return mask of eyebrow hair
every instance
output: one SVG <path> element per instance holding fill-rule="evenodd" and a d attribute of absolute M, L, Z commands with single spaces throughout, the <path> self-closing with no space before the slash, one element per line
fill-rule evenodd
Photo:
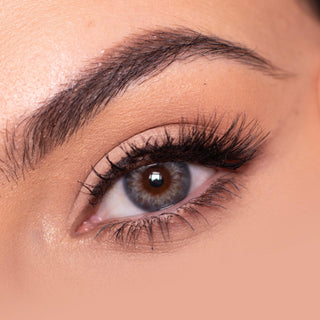
<path fill-rule="evenodd" d="M 133 83 L 141 83 L 158 74 L 170 66 L 173 62 L 203 57 L 211 59 L 222 58 L 235 61 L 250 68 L 276 78 L 283 75 L 282 71 L 257 53 L 241 45 L 213 36 L 205 35 L 189 29 L 183 28 L 171 29 L 163 29 L 147 31 L 137 35 L 132 35 L 123 40 L 122 44 L 117 45 L 104 53 L 80 73 L 78 77 L 72 81 L 63 89 L 44 102 L 41 106 L 12 129 L 8 128 L 4 147 L 7 159 L 0 159 L 0 171 L 6 175 L 8 181 L 12 179 L 17 180 L 27 169 L 33 169 L 41 159 L 55 148 L 67 142 L 74 134 L 107 106 L 111 99 L 124 92 Z M 18 137 L 22 137 L 22 146 L 18 145 Z"/>

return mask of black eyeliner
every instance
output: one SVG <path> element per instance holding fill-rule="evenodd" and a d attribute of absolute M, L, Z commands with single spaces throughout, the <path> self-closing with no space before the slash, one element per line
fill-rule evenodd
<path fill-rule="evenodd" d="M 246 115 L 242 113 L 237 116 L 225 130 L 221 128 L 224 117 L 215 116 L 209 119 L 198 116 L 196 122 L 191 124 L 183 119 L 179 125 L 179 130 L 178 139 L 170 134 L 169 130 L 165 126 L 163 133 L 153 141 L 149 139 L 144 139 L 141 147 L 133 143 L 123 143 L 121 147 L 125 155 L 117 163 L 113 163 L 106 154 L 105 156 L 110 166 L 110 170 L 105 173 L 99 173 L 93 167 L 92 169 L 100 181 L 97 185 L 93 186 L 81 183 L 89 192 L 91 196 L 89 201 L 92 206 L 97 205 L 100 200 L 115 181 L 123 176 L 130 171 L 142 166 L 155 163 L 183 161 L 211 167 L 227 169 L 233 171 L 237 170 L 256 156 L 258 151 L 265 142 L 269 134 L 264 132 L 257 120 L 252 120 L 248 121 Z M 220 129 L 223 133 L 218 133 Z"/>

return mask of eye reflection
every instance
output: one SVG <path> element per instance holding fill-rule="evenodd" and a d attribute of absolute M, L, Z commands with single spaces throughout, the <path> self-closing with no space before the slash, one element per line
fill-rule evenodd
<path fill-rule="evenodd" d="M 164 178 L 162 177 L 161 173 L 157 171 L 153 171 L 149 176 L 149 182 L 151 186 L 157 188 L 162 186 L 164 182 Z"/>

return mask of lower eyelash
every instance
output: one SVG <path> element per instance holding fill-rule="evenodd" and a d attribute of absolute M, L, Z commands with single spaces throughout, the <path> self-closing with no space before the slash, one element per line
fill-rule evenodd
<path fill-rule="evenodd" d="M 170 241 L 170 226 L 174 223 L 179 223 L 190 229 L 190 231 L 195 231 L 198 224 L 202 222 L 209 225 L 208 219 L 198 210 L 203 207 L 215 207 L 219 209 L 227 209 L 223 206 L 223 202 L 233 197 L 239 197 L 240 187 L 243 187 L 235 178 L 226 176 L 219 179 L 211 185 L 204 193 L 184 204 L 174 212 L 164 212 L 158 215 L 152 215 L 136 219 L 114 220 L 102 226 L 97 233 L 95 239 L 102 237 L 104 239 L 108 238 L 108 241 L 121 244 L 125 249 L 136 248 L 140 237 L 144 233 L 147 237 L 151 250 L 153 250 L 156 244 L 155 239 L 155 226 L 159 228 L 161 237 L 164 242 Z M 180 222 L 173 222 L 175 220 Z"/>

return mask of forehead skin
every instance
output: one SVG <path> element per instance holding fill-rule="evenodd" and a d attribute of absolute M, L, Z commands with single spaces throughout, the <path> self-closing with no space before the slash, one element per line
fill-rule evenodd
<path fill-rule="evenodd" d="M 42 318 L 49 319 L 48 313 L 63 312 L 71 319 L 83 316 L 117 317 L 120 313 L 127 318 L 184 319 L 193 318 L 242 319 L 315 319 L 319 282 L 319 237 L 317 231 L 320 222 L 317 212 L 320 169 L 314 165 L 319 160 L 319 116 L 320 24 L 299 7 L 298 2 L 291 0 L 226 0 L 196 1 L 188 0 L 80 1 L 11 1 L 0 1 L 0 132 L 4 133 L 8 122 L 13 122 L 36 109 L 42 101 L 58 91 L 64 83 L 73 78 L 86 63 L 114 45 L 120 43 L 124 37 L 147 29 L 184 26 L 206 34 L 211 34 L 246 45 L 295 77 L 279 82 L 265 81 L 269 93 L 263 93 L 263 87 L 256 90 L 252 84 L 252 100 L 274 92 L 274 96 L 268 97 L 268 103 L 277 106 L 269 112 L 260 109 L 255 105 L 250 112 L 278 132 L 281 142 L 271 151 L 275 170 L 269 168 L 267 159 L 251 176 L 259 176 L 243 200 L 243 207 L 248 208 L 248 215 L 237 219 L 224 231 L 222 225 L 218 240 L 212 233 L 176 252 L 160 255 L 126 255 L 80 248 L 80 244 L 62 237 L 53 226 L 64 225 L 58 210 L 47 213 L 39 199 L 45 198 L 51 207 L 60 209 L 64 205 L 41 189 L 48 185 L 40 171 L 35 171 L 21 184 L 8 183 L 3 185 L 0 201 L 0 279 L 4 284 L 6 294 L 8 312 L 19 312 L 14 307 L 21 296 L 28 296 L 27 303 L 43 305 Z M 78 170 L 52 172 L 52 185 L 60 181 L 77 181 L 83 167 Z M 106 150 L 92 148 L 99 153 L 91 162 L 98 161 Z M 244 106 L 251 99 L 243 94 L 238 105 Z M 143 105 L 135 103 L 138 115 L 144 114 Z M 51 164 L 46 161 L 43 169 L 51 172 Z M 65 150 L 71 153 L 77 149 L 70 144 Z M 284 115 L 289 115 L 288 123 L 278 120 Z M 298 124 L 302 118 L 298 136 L 293 134 Z M 37 220 L 31 216 L 38 217 L 43 213 L 46 218 Z M 125 107 L 123 113 L 115 117 L 115 122 L 125 114 Z M 45 235 L 33 231 L 41 227 Z M 60 164 L 65 159 L 52 157 Z M 242 85 L 240 80 L 230 88 Z M 124 101 L 131 104 L 130 95 Z M 280 131 L 280 125 L 286 126 L 286 130 Z M 83 141 L 95 141 L 94 136 Z M 200 68 L 201 77 L 206 70 Z M 60 180 L 62 172 L 67 177 Z M 48 294 L 50 301 L 42 298 Z"/>
<path fill-rule="evenodd" d="M 314 50 L 320 43 L 314 28 L 320 28 L 306 14 L 302 14 L 301 9 L 293 0 L 276 1 L 255 1 L 251 0 L 237 1 L 232 0 L 220 1 L 134 1 L 129 4 L 125 1 L 78 1 L 2 1 L 0 39 L 1 48 L 0 101 L 2 127 L 9 117 L 34 109 L 40 101 L 56 90 L 57 85 L 64 82 L 83 65 L 87 59 L 97 56 L 100 51 L 117 43 L 127 35 L 141 30 L 161 26 L 187 26 L 198 31 L 209 32 L 234 41 L 243 43 L 257 50 L 283 68 L 297 72 L 307 72 L 306 68 L 313 68 Z M 307 47 L 310 59 L 305 59 L 306 51 L 302 56 L 301 51 Z"/>

